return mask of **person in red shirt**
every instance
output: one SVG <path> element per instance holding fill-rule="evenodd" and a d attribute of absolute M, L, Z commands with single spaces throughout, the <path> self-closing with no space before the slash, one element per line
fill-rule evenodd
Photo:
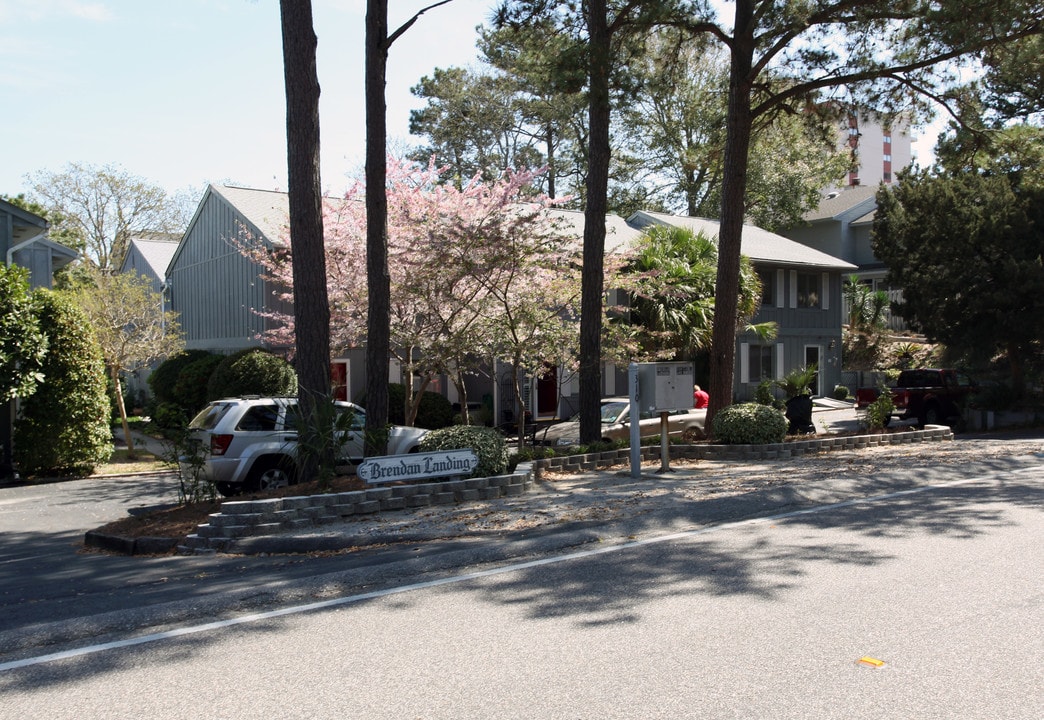
<path fill-rule="evenodd" d="M 693 400 L 694 398 L 694 407 L 698 409 L 703 408 L 707 408 L 709 404 L 709 394 L 698 385 L 694 385 Z"/>

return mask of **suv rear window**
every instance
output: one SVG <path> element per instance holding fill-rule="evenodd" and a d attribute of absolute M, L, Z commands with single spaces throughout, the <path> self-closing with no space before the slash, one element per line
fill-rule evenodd
<path fill-rule="evenodd" d="M 207 406 L 195 416 L 188 426 L 190 429 L 207 430 L 213 429 L 229 410 L 233 406 L 228 403 L 214 403 Z"/>
<path fill-rule="evenodd" d="M 275 431 L 278 418 L 278 411 L 275 405 L 256 405 L 249 408 L 240 420 L 236 428 L 238 431 Z"/>

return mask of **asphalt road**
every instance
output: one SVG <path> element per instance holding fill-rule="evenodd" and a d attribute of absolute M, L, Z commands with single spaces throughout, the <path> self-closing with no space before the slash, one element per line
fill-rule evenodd
<path fill-rule="evenodd" d="M 1040 568 L 1044 566 L 1044 469 L 1039 459 L 1017 465 L 969 466 L 942 484 L 912 486 L 869 499 L 798 509 L 629 541 L 624 538 L 507 563 L 476 563 L 398 583 L 313 587 L 300 604 L 215 624 L 171 623 L 166 633 L 147 636 L 113 630 L 63 657 L 0 657 L 0 688 L 5 718 L 339 717 L 352 718 L 858 718 L 1044 718 L 1044 611 Z"/>

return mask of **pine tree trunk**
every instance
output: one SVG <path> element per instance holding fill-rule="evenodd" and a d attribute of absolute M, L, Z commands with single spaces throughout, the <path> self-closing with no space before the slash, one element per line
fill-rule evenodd
<path fill-rule="evenodd" d="M 365 454 L 369 456 L 385 454 L 387 446 L 386 429 L 389 411 L 388 368 L 390 342 L 390 279 L 387 264 L 387 198 L 385 190 L 387 170 L 386 161 L 386 100 L 385 95 L 388 23 L 387 18 L 388 0 L 368 0 L 366 17 L 365 66 L 366 127 L 367 137 L 365 169 L 366 187 L 368 315 L 366 346 L 366 384 L 367 410 Z"/>
<path fill-rule="evenodd" d="M 601 330 L 604 272 L 605 223 L 607 204 L 608 171 L 610 158 L 609 143 L 610 101 L 609 95 L 610 45 L 606 0 L 589 0 L 587 21 L 590 43 L 589 153 L 582 262 L 581 313 L 579 344 L 579 395 L 580 441 L 584 444 L 596 443 L 601 437 L 600 409 L 601 389 Z"/>
<path fill-rule="evenodd" d="M 287 115 L 288 188 L 292 259 L 295 325 L 295 367 L 299 382 L 299 408 L 302 419 L 315 419 L 324 416 L 316 412 L 317 404 L 328 401 L 331 393 L 329 332 L 330 318 L 327 290 L 319 157 L 319 88 L 316 65 L 317 38 L 314 32 L 310 0 L 280 0 L 281 11 Z M 307 421 L 300 424 L 301 442 L 304 447 L 321 447 L 318 438 L 324 430 Z M 333 458 L 303 454 L 301 476 L 306 481 L 314 476 L 319 463 L 332 464 Z"/>
<path fill-rule="evenodd" d="M 751 109 L 751 82 L 754 39 L 753 0 L 736 0 L 735 42 L 731 54 L 726 146 L 724 160 L 723 190 L 712 344 L 710 356 L 710 400 L 706 421 L 707 433 L 712 434 L 714 416 L 718 410 L 731 404 L 734 396 L 734 376 L 739 288 L 741 243 L 745 209 L 745 197 L 749 149 L 753 119 Z"/>

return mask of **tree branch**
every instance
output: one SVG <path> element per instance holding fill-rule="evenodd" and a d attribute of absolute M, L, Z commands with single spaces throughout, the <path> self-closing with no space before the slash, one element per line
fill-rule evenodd
<path fill-rule="evenodd" d="M 422 15 L 428 11 L 451 2 L 453 0 L 443 0 L 421 9 L 411 18 L 389 35 L 383 44 L 383 49 L 386 53 L 396 39 L 408 30 L 419 18 Z"/>

